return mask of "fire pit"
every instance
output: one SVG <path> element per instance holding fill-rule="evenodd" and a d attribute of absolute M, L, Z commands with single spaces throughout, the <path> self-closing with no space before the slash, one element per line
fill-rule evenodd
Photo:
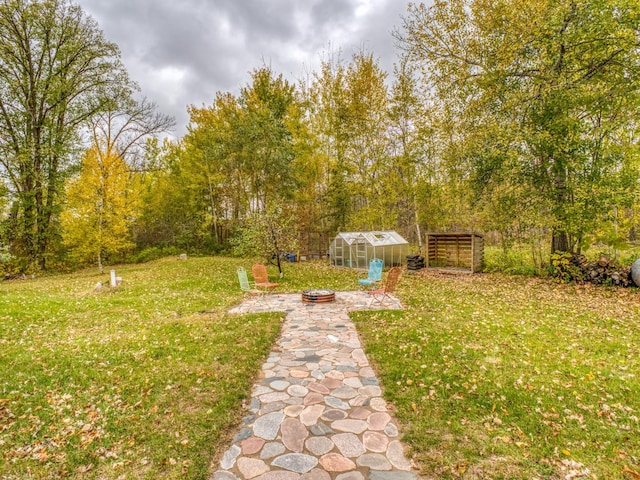
<path fill-rule="evenodd" d="M 335 292 L 330 290 L 316 289 L 314 290 L 306 290 L 302 292 L 302 301 L 306 303 L 327 303 L 335 301 Z"/>

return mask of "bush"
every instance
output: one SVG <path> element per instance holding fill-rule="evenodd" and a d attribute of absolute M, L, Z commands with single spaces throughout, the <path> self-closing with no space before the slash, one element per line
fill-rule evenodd
<path fill-rule="evenodd" d="M 152 247 L 144 249 L 131 259 L 136 263 L 145 263 L 154 260 L 169 256 L 175 256 L 181 253 L 185 253 L 176 247 L 171 246 L 169 247 Z"/>
<path fill-rule="evenodd" d="M 550 275 L 564 282 L 571 282 L 576 281 L 580 282 L 584 280 L 584 275 L 582 270 L 576 262 L 577 257 L 573 254 L 568 252 L 556 252 L 551 255 L 551 262 L 549 268 Z"/>
<path fill-rule="evenodd" d="M 534 276 L 540 273 L 534 264 L 530 253 L 527 249 L 514 247 L 507 250 L 497 247 L 486 246 L 484 254 L 484 272 L 500 272 L 509 274 L 528 275 Z"/>

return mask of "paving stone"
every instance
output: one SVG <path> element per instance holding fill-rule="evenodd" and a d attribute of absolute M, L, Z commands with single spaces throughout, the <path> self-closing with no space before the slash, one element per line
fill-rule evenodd
<path fill-rule="evenodd" d="M 274 402 L 272 403 L 268 403 L 264 404 L 262 408 L 260 409 L 258 413 L 259 415 L 263 415 L 274 412 L 279 411 L 286 407 L 286 404 L 283 402 Z"/>
<path fill-rule="evenodd" d="M 363 441 L 364 447 L 368 450 L 373 452 L 382 453 L 386 452 L 389 444 L 389 438 L 385 435 L 378 432 L 366 431 L 363 435 Z"/>
<path fill-rule="evenodd" d="M 238 469 L 243 476 L 247 479 L 251 479 L 271 470 L 270 469 L 263 460 L 245 457 L 240 457 L 237 461 L 237 465 Z"/>
<path fill-rule="evenodd" d="M 359 394 L 371 397 L 377 397 L 381 396 L 381 389 L 379 386 L 373 385 L 367 385 L 369 386 L 364 386 L 359 389 L 358 392 Z"/>
<path fill-rule="evenodd" d="M 331 480 L 331 476 L 325 471 L 319 468 L 315 468 L 310 471 L 304 474 L 300 478 L 300 480 Z"/>
<path fill-rule="evenodd" d="M 286 471 L 278 470 L 280 471 L 271 471 L 257 477 L 253 480 L 299 480 L 300 475 L 294 472 Z"/>
<path fill-rule="evenodd" d="M 331 428 L 338 431 L 359 434 L 363 432 L 367 429 L 367 422 L 360 420 L 348 419 L 343 420 L 338 420 L 331 423 Z"/>
<path fill-rule="evenodd" d="M 382 431 L 387 425 L 390 421 L 391 417 L 388 413 L 384 412 L 377 412 L 370 415 L 367 419 L 367 423 L 370 429 L 376 431 Z"/>
<path fill-rule="evenodd" d="M 331 390 L 337 388 L 338 388 L 343 385 L 342 379 L 324 378 L 320 383 L 326 387 Z M 333 372 L 330 372 L 326 375 L 328 375 Z"/>
<path fill-rule="evenodd" d="M 301 422 L 306 426 L 310 426 L 316 424 L 318 420 L 325 410 L 325 406 L 317 404 L 319 405 L 314 405 L 308 406 L 301 412 L 299 417 Z"/>
<path fill-rule="evenodd" d="M 289 416 L 290 417 L 298 417 L 300 414 L 305 408 L 305 406 L 301 405 L 289 405 L 291 406 L 287 406 L 284 410 L 285 415 Z"/>
<path fill-rule="evenodd" d="M 309 432 L 305 425 L 295 418 L 286 418 L 281 425 L 282 442 L 286 448 L 294 452 L 302 452 L 305 441 L 309 434 Z"/>
<path fill-rule="evenodd" d="M 334 398 L 335 397 L 342 399 L 350 399 L 358 396 L 358 391 L 352 387 L 345 385 L 332 391 L 331 394 Z"/>
<path fill-rule="evenodd" d="M 242 424 L 245 425 L 246 425 L 250 424 L 254 422 L 256 418 L 256 416 L 255 414 L 251 414 L 246 416 L 242 419 Z"/>
<path fill-rule="evenodd" d="M 242 428 L 239 433 L 235 436 L 232 442 L 233 443 L 238 443 L 248 438 L 252 435 L 252 430 L 249 428 Z"/>
<path fill-rule="evenodd" d="M 305 473 L 314 468 L 318 464 L 318 460 L 316 457 L 299 453 L 292 453 L 290 454 L 286 454 L 278 457 L 272 461 L 272 465 L 280 467 L 298 473 Z"/>
<path fill-rule="evenodd" d="M 271 381 L 270 385 L 273 390 L 282 391 L 286 390 L 290 385 L 290 382 L 282 380 L 277 380 L 272 382 Z"/>
<path fill-rule="evenodd" d="M 244 440 L 240 443 L 241 450 L 243 455 L 251 455 L 256 453 L 260 451 L 265 444 L 265 440 L 261 438 L 255 437 L 251 437 Z"/>
<path fill-rule="evenodd" d="M 343 473 L 337 476 L 335 480 L 365 480 L 365 479 L 362 473 L 358 471 L 353 471 L 351 472 Z"/>
<path fill-rule="evenodd" d="M 249 409 L 252 413 L 257 413 L 259 410 L 261 406 L 261 402 L 256 398 L 252 398 L 250 402 Z"/>
<path fill-rule="evenodd" d="M 309 371 L 296 370 L 292 370 L 290 373 L 290 376 L 294 378 L 305 378 L 309 377 L 310 374 Z"/>
<path fill-rule="evenodd" d="M 406 472 L 393 471 L 389 472 L 379 471 L 375 471 L 371 470 L 369 473 L 368 480 L 418 480 L 416 475 L 412 473 Z"/>
<path fill-rule="evenodd" d="M 307 385 L 308 389 L 313 392 L 319 393 L 323 395 L 328 395 L 330 392 L 329 388 L 322 384 L 317 382 L 312 382 Z"/>
<path fill-rule="evenodd" d="M 290 395 L 294 397 L 302 397 L 306 396 L 309 392 L 307 388 L 300 385 L 293 385 L 289 387 L 288 386 L 287 393 Z"/>
<path fill-rule="evenodd" d="M 358 436 L 352 433 L 342 433 L 331 436 L 331 440 L 336 446 L 342 455 L 346 457 L 357 457 L 364 454 L 366 451 L 364 446 L 358 437 Z"/>
<path fill-rule="evenodd" d="M 349 404 L 353 407 L 357 407 L 368 406 L 370 403 L 371 398 L 367 396 L 359 395 L 349 400 Z"/>
<path fill-rule="evenodd" d="M 325 436 L 313 436 L 306 440 L 305 446 L 309 452 L 317 456 L 323 455 L 331 451 L 335 446 L 332 440 Z"/>
<path fill-rule="evenodd" d="M 259 385 L 254 388 L 252 392 L 252 396 L 257 397 L 269 393 L 273 393 L 273 389 L 266 386 L 260 385 Z"/>
<path fill-rule="evenodd" d="M 220 470 L 220 471 L 215 472 L 211 478 L 211 480 L 241 480 L 238 477 L 229 472 Z"/>
<path fill-rule="evenodd" d="M 240 447 L 236 445 L 232 445 L 223 455 L 221 462 L 221 467 L 226 470 L 231 469 L 235 464 L 236 459 L 240 455 L 241 451 Z"/>
<path fill-rule="evenodd" d="M 377 411 L 381 411 L 382 412 L 387 411 L 386 401 L 383 398 L 379 397 L 375 397 L 377 398 L 372 398 L 369 405 L 373 409 Z"/>
<path fill-rule="evenodd" d="M 324 401 L 324 396 L 318 393 L 313 392 L 311 393 L 304 397 L 303 405 L 310 405 L 314 404 L 323 403 Z"/>
<path fill-rule="evenodd" d="M 406 458 L 401 444 L 398 440 L 390 441 L 387 451 L 387 457 L 394 467 L 401 470 L 410 470 L 411 466 Z"/>
<path fill-rule="evenodd" d="M 267 459 L 275 457 L 283 454 L 286 450 L 283 444 L 279 442 L 269 442 L 264 445 L 260 454 L 260 459 Z"/>
<path fill-rule="evenodd" d="M 335 433 L 335 431 L 325 424 L 321 422 L 319 422 L 316 424 L 311 426 L 309 429 L 313 435 L 317 436 L 321 436 L 328 435 L 334 433 Z"/>
<path fill-rule="evenodd" d="M 338 371 L 343 372 L 357 372 L 359 371 L 356 365 L 338 365 L 337 368 Z"/>
<path fill-rule="evenodd" d="M 326 404 L 334 408 L 342 409 L 343 410 L 347 410 L 350 408 L 349 404 L 338 398 L 331 396 L 323 397 Z"/>
<path fill-rule="evenodd" d="M 326 373 L 326 377 L 329 379 L 339 380 L 341 385 L 342 382 L 341 382 L 344 378 L 344 373 L 337 370 L 333 370 Z"/>
<path fill-rule="evenodd" d="M 369 453 L 361 456 L 356 459 L 356 462 L 359 467 L 367 467 L 373 470 L 380 470 L 384 471 L 393 469 L 391 464 L 384 455 L 377 453 Z"/>
<path fill-rule="evenodd" d="M 260 401 L 264 404 L 265 403 L 269 403 L 274 402 L 283 401 L 291 397 L 289 394 L 284 392 L 273 392 L 262 395 L 258 397 Z"/>
<path fill-rule="evenodd" d="M 349 417 L 354 419 L 365 420 L 370 416 L 373 412 L 367 408 L 363 407 L 358 407 L 351 409 L 349 412 Z"/>
<path fill-rule="evenodd" d="M 262 438 L 266 440 L 272 440 L 276 438 L 280 425 L 284 419 L 285 415 L 281 410 L 277 412 L 273 412 L 258 418 L 254 424 L 254 435 Z"/>
<path fill-rule="evenodd" d="M 343 472 L 355 469 L 356 466 L 354 462 L 347 458 L 339 454 L 335 453 L 328 453 L 328 454 L 321 456 L 319 460 L 320 464 L 326 471 L 331 472 Z"/>
<path fill-rule="evenodd" d="M 352 353 L 352 357 L 356 362 L 361 363 L 365 363 L 367 362 L 367 358 L 363 350 L 361 349 L 355 349 Z"/>
<path fill-rule="evenodd" d="M 345 385 L 353 388 L 356 389 L 363 387 L 363 384 L 361 380 L 358 376 L 353 376 L 355 377 L 345 378 L 344 383 Z"/>
<path fill-rule="evenodd" d="M 379 385 L 379 381 L 377 378 L 373 377 L 361 377 L 361 381 L 364 386 L 373 385 L 375 386 Z"/>
<path fill-rule="evenodd" d="M 385 427 L 384 432 L 388 437 L 395 437 L 399 435 L 399 433 L 398 429 L 396 425 L 392 423 L 390 423 Z"/>
<path fill-rule="evenodd" d="M 323 413 L 321 418 L 326 421 L 332 422 L 333 421 L 345 419 L 348 415 L 344 410 L 332 409 L 328 409 L 330 410 L 327 410 Z"/>

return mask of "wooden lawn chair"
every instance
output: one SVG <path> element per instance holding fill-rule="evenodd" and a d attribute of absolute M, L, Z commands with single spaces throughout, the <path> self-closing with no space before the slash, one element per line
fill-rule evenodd
<path fill-rule="evenodd" d="M 395 292 L 401 271 L 401 267 L 393 267 L 388 271 L 384 285 L 381 287 L 368 292 L 372 297 L 369 307 L 373 306 L 375 304 L 382 306 L 385 306 L 389 302 L 393 300 L 390 294 Z"/>
<path fill-rule="evenodd" d="M 270 282 L 267 273 L 266 266 L 262 264 L 254 264 L 252 267 L 252 271 L 256 288 L 268 291 L 273 290 L 280 285 L 278 283 Z"/>

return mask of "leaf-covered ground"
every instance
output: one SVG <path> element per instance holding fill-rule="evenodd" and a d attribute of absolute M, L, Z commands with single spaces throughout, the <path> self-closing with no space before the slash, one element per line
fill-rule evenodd
<path fill-rule="evenodd" d="M 118 267 L 117 274 L 123 277 L 123 284 L 114 290 L 93 291 L 97 281 L 108 282 L 108 274 L 100 276 L 91 271 L 76 274 L 0 284 L 0 478 L 205 478 L 216 445 L 241 413 L 239 408 L 255 374 L 279 330 L 281 314 L 243 317 L 241 321 L 225 314 L 226 308 L 241 298 L 235 275 L 236 260 L 194 258 L 182 263 L 172 258 L 143 265 Z"/>
<path fill-rule="evenodd" d="M 0 284 L 0 479 L 89 478 L 112 479 L 207 478 L 210 464 L 227 446 L 254 378 L 278 333 L 282 316 L 277 314 L 231 317 L 224 312 L 241 298 L 235 271 L 239 264 L 250 270 L 251 262 L 220 258 L 190 258 L 187 262 L 170 259 L 116 269 L 125 282 L 115 290 L 94 291 L 95 284 L 109 277 L 88 272 Z M 632 290 L 560 285 L 546 280 L 496 275 L 452 276 L 406 274 L 401 279 L 399 294 L 408 308 L 402 312 L 365 312 L 353 315 L 369 354 L 379 370 L 387 398 L 395 404 L 408 442 L 425 478 L 498 478 L 521 479 L 572 478 L 635 479 L 640 471 L 640 292 Z M 280 291 L 297 291 L 310 288 L 355 289 L 355 272 L 335 269 L 317 261 L 286 265 Z M 277 279 L 274 267 L 268 267 L 273 281 Z"/>
<path fill-rule="evenodd" d="M 354 316 L 371 358 L 379 369 L 388 399 L 396 405 L 408 442 L 426 478 L 505 478 L 514 479 L 547 478 L 590 478 L 609 479 L 640 478 L 640 294 L 637 290 L 563 285 L 535 278 L 496 275 L 448 276 L 407 274 L 402 279 L 401 295 L 409 308 L 404 312 L 360 313 Z"/>

